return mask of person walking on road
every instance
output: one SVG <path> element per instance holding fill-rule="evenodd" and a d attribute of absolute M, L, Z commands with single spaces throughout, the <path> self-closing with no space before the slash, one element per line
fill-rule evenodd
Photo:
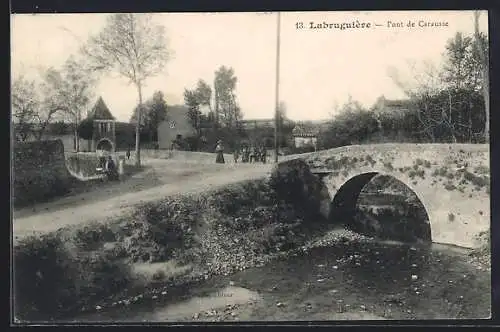
<path fill-rule="evenodd" d="M 239 151 L 236 147 L 233 153 L 234 161 L 235 165 L 238 161 L 239 157 Z"/>
<path fill-rule="evenodd" d="M 217 143 L 216 150 L 215 148 L 216 156 L 216 163 L 225 163 L 224 156 L 223 154 L 224 150 L 222 142 L 222 140 L 219 140 Z"/>

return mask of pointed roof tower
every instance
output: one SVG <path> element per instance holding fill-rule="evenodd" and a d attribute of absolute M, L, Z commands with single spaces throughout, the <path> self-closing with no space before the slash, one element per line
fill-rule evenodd
<path fill-rule="evenodd" d="M 109 109 L 102 98 L 103 97 L 99 97 L 96 103 L 89 113 L 87 118 L 90 118 L 100 120 L 115 120 L 114 116 L 111 113 Z"/>

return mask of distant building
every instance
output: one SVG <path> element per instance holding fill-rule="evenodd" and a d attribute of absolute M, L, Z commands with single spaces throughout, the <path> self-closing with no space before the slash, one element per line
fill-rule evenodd
<path fill-rule="evenodd" d="M 381 115 L 385 114 L 396 115 L 403 115 L 411 109 L 411 102 L 409 99 L 393 100 L 386 99 L 383 95 L 377 99 L 377 100 L 373 106 L 372 109 L 375 113 Z"/>
<path fill-rule="evenodd" d="M 161 149 L 169 149 L 175 139 L 179 137 L 184 138 L 190 136 L 196 135 L 196 129 L 192 125 L 188 116 L 189 107 L 182 105 L 175 105 L 171 106 L 167 106 L 167 118 L 158 125 L 158 147 Z"/>
<path fill-rule="evenodd" d="M 312 123 L 297 123 L 295 127 L 293 128 L 292 133 L 293 138 L 295 147 L 298 148 L 310 146 L 311 147 L 317 148 L 317 142 L 320 131 L 320 125 Z"/>
<path fill-rule="evenodd" d="M 244 129 L 248 130 L 265 127 L 270 127 L 274 128 L 275 124 L 275 120 L 274 118 L 272 119 L 252 119 L 240 120 L 241 124 Z M 283 125 L 285 126 L 294 124 L 291 120 L 285 119 Z"/>
<path fill-rule="evenodd" d="M 115 128 L 116 122 L 115 118 L 111 113 L 109 109 L 100 96 L 99 98 L 94 106 L 88 114 L 88 118 L 93 119 L 93 133 L 91 142 L 91 152 L 100 151 L 115 152 L 116 148 L 116 135 Z"/>

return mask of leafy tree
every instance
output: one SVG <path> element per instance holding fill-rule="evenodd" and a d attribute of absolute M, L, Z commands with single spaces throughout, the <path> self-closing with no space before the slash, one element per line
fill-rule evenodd
<path fill-rule="evenodd" d="M 242 116 L 241 110 L 236 101 L 235 92 L 237 81 L 237 77 L 235 76 L 234 69 L 226 66 L 221 66 L 215 73 L 214 87 L 216 104 L 215 111 L 216 120 L 217 124 L 223 124 L 227 127 L 232 128 L 236 127 L 237 122 L 241 120 Z"/>
<path fill-rule="evenodd" d="M 160 91 L 158 91 L 153 94 L 153 97 L 145 102 L 142 108 L 141 122 L 140 126 L 144 136 L 148 137 L 150 142 L 156 141 L 158 137 L 158 126 L 161 122 L 165 120 L 167 115 L 167 102 L 165 101 L 163 93 Z M 130 123 L 136 124 L 139 110 L 139 104 L 134 110 L 133 114 L 131 118 Z"/>
<path fill-rule="evenodd" d="M 163 70 L 170 55 L 167 49 L 167 41 L 164 27 L 153 23 L 152 14 L 140 13 L 121 13 L 108 16 L 105 27 L 97 35 L 92 36 L 83 50 L 94 65 L 94 69 L 118 72 L 138 89 L 139 107 L 137 114 L 136 131 L 136 145 L 135 149 L 136 159 L 136 165 L 140 167 L 140 128 L 143 104 L 142 88 L 146 80 L 158 74 Z"/>
<path fill-rule="evenodd" d="M 485 117 L 484 130 L 484 134 L 485 142 L 489 142 L 489 118 L 490 114 L 489 79 L 489 56 L 487 39 L 484 35 L 480 33 L 479 28 L 479 23 L 480 11 L 474 11 L 474 34 L 476 50 L 480 63 L 482 83 L 482 91 L 484 102 Z"/>
<path fill-rule="evenodd" d="M 184 99 L 185 103 L 188 107 L 188 117 L 192 126 L 196 129 L 199 137 L 200 133 L 201 126 L 200 126 L 202 114 L 200 110 L 200 106 L 202 102 L 202 97 L 198 90 L 192 90 L 184 89 Z"/>
<path fill-rule="evenodd" d="M 205 82 L 206 81 L 200 79 L 197 84 L 195 92 L 197 95 L 198 101 L 200 106 L 208 106 L 211 112 L 213 111 L 211 104 L 212 104 L 212 89 L 209 84 Z"/>
<path fill-rule="evenodd" d="M 79 137 L 85 140 L 92 140 L 93 136 L 93 119 L 91 118 L 84 118 L 80 123 L 78 129 L 78 133 Z"/>

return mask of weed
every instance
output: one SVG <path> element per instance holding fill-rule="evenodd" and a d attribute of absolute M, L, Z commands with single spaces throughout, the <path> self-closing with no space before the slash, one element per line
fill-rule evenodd
<path fill-rule="evenodd" d="M 441 167 L 439 168 L 434 170 L 432 174 L 432 175 L 438 177 L 436 176 L 440 176 L 445 177 L 447 174 L 447 168 L 445 167 Z"/>
<path fill-rule="evenodd" d="M 455 220 L 455 215 L 453 213 L 449 213 L 448 215 L 448 219 L 451 223 L 452 222 Z"/>
<path fill-rule="evenodd" d="M 468 181 L 474 185 L 480 188 L 481 188 L 489 184 L 489 177 L 483 176 L 477 176 L 471 172 L 465 171 L 463 174 L 464 179 Z"/>
<path fill-rule="evenodd" d="M 391 171 L 395 170 L 394 169 L 394 168 L 391 162 L 387 162 L 383 164 L 385 168 L 386 168 Z"/>
<path fill-rule="evenodd" d="M 424 164 L 424 161 L 422 159 L 418 158 L 415 160 L 415 164 L 418 166 L 420 166 Z"/>
<path fill-rule="evenodd" d="M 489 167 L 482 165 L 481 165 L 474 168 L 474 172 L 480 174 L 484 175 L 485 174 L 489 174 L 490 172 L 490 171 Z"/>
<path fill-rule="evenodd" d="M 452 191 L 456 189 L 456 187 L 453 183 L 449 182 L 447 182 L 444 186 L 446 190 Z"/>

